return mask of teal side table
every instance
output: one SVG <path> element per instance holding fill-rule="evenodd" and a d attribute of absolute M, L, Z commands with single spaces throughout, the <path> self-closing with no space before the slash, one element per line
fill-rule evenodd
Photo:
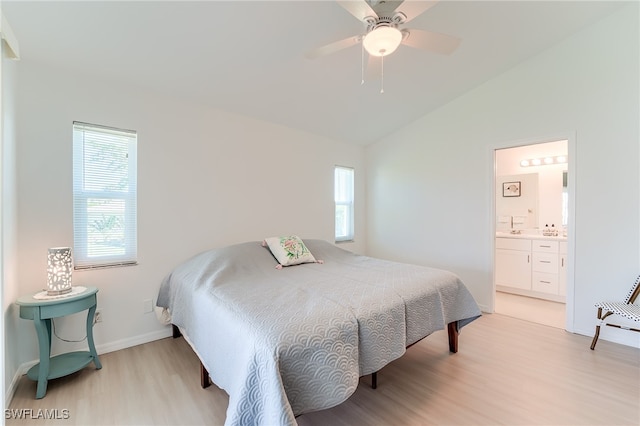
<path fill-rule="evenodd" d="M 87 287 L 85 291 L 71 296 L 52 299 L 35 299 L 33 295 L 20 297 L 16 302 L 20 307 L 20 317 L 29 320 L 33 320 L 38 337 L 40 362 L 31 368 L 27 373 L 28 378 L 37 381 L 36 399 L 45 397 L 48 380 L 65 376 L 80 370 L 93 361 L 96 369 L 102 369 L 95 347 L 93 337 L 93 321 L 97 305 L 97 295 L 98 289 L 94 287 Z M 53 318 L 61 317 L 87 310 L 86 331 L 89 351 L 71 352 L 51 357 L 51 322 Z"/>

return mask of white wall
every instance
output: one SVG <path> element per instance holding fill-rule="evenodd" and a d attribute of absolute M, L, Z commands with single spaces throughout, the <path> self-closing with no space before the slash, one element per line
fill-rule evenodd
<path fill-rule="evenodd" d="M 510 142 L 576 132 L 575 180 L 575 302 L 574 331 L 591 336 L 595 323 L 595 301 L 613 298 L 623 298 L 640 271 L 640 197 L 636 185 L 639 180 L 639 34 L 638 3 L 634 2 L 546 51 L 367 148 L 368 254 L 452 269 L 461 276 L 481 306 L 490 306 L 492 294 L 492 233 L 493 150 Z M 637 335 L 607 327 L 602 338 L 638 345 Z"/>
<path fill-rule="evenodd" d="M 3 343 L 0 347 L 4 358 L 1 364 L 3 369 L 2 390 L 2 404 L 6 404 L 5 397 L 9 397 L 11 392 L 3 392 L 15 386 L 13 372 L 18 368 L 20 364 L 16 341 L 17 308 L 11 303 L 18 297 L 19 289 L 17 270 L 17 243 L 18 239 L 17 230 L 18 223 L 17 202 L 17 186 L 15 116 L 15 94 L 14 87 L 16 68 L 17 64 L 6 56 L 6 46 L 0 41 L 2 45 L 1 62 L 1 93 L 2 111 L 1 118 L 2 143 L 0 149 L 0 181 L 1 185 L 0 194 L 0 236 L 0 285 L 2 312 L 1 324 Z"/>
<path fill-rule="evenodd" d="M 99 353 L 167 336 L 170 330 L 159 325 L 154 314 L 143 314 L 143 299 L 155 299 L 161 280 L 180 262 L 206 249 L 278 235 L 294 233 L 304 238 L 319 238 L 334 241 L 333 169 L 336 164 L 354 167 L 356 172 L 356 242 L 341 247 L 363 253 L 365 246 L 364 153 L 362 147 L 349 145 L 279 126 L 172 99 L 167 99 L 105 82 L 67 74 L 22 61 L 18 71 L 18 146 L 19 232 L 18 254 L 20 294 L 41 290 L 46 279 L 46 253 L 48 247 L 73 244 L 72 217 L 72 124 L 73 120 L 138 130 L 138 266 L 73 273 L 73 283 L 99 287 L 98 307 L 103 313 L 103 321 L 93 328 Z M 21 363 L 37 359 L 36 336 L 30 321 L 19 320 L 16 335 Z M 66 339 L 81 339 L 84 335 L 81 318 L 65 318 L 57 321 L 59 334 Z M 55 341 L 53 352 L 62 350 L 61 342 Z M 83 345 L 65 345 L 64 350 Z"/>

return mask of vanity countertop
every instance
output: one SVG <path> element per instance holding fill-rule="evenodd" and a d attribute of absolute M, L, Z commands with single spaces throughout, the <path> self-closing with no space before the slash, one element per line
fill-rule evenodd
<path fill-rule="evenodd" d="M 563 241 L 567 241 L 566 237 L 561 235 L 555 236 L 546 236 L 539 234 L 524 233 L 518 234 L 513 234 L 509 232 L 504 232 L 498 231 L 496 233 L 496 237 L 505 238 L 525 239 L 540 240 L 548 240 Z"/>

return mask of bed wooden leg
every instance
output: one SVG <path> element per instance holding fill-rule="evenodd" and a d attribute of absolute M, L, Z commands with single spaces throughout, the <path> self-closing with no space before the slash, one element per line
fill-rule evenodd
<path fill-rule="evenodd" d="M 201 361 L 200 364 L 200 374 L 201 386 L 202 388 L 206 388 L 210 386 L 211 382 L 208 371 L 206 369 L 202 363 Z"/>
<path fill-rule="evenodd" d="M 200 360 L 200 380 L 202 388 L 206 388 L 211 385 L 211 381 L 208 372 Z M 173 338 L 178 338 L 182 336 L 180 329 L 176 325 L 172 324 L 172 333 Z"/>
<path fill-rule="evenodd" d="M 373 389 L 377 389 L 377 372 L 373 372 L 371 375 L 371 386 Z"/>
<path fill-rule="evenodd" d="M 181 337 L 182 335 L 179 329 L 176 325 L 172 324 L 172 337 L 175 338 Z"/>
<path fill-rule="evenodd" d="M 458 338 L 459 330 L 458 332 L 457 322 L 452 322 L 448 324 L 448 332 L 449 348 L 450 352 L 455 353 L 459 352 L 458 351 Z"/>

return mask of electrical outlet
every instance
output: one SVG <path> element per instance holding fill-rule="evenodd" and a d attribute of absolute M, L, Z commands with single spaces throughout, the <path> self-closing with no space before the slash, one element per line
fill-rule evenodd
<path fill-rule="evenodd" d="M 94 319 L 94 323 L 98 323 L 102 322 L 103 319 L 102 312 L 101 310 L 97 310 L 95 313 Z"/>
<path fill-rule="evenodd" d="M 151 299 L 146 299 L 142 301 L 143 303 L 143 312 L 144 314 L 153 312 L 153 304 Z"/>

